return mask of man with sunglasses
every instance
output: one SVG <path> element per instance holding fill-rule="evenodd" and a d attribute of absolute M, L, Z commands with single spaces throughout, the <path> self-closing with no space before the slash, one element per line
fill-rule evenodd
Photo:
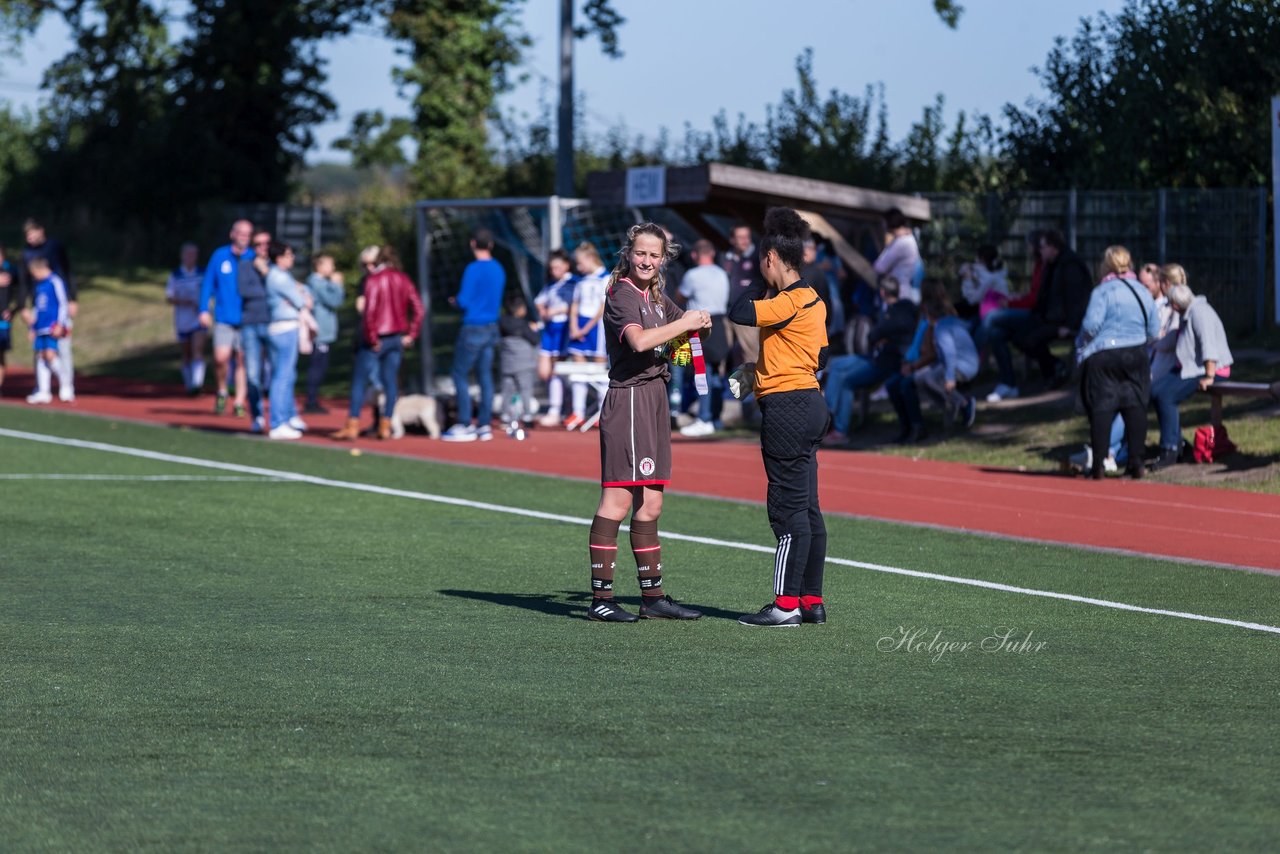
<path fill-rule="evenodd" d="M 228 392 L 228 376 L 233 354 L 236 358 L 234 412 L 241 417 L 245 414 L 246 390 L 246 378 L 240 333 L 242 305 L 239 289 L 239 266 L 242 259 L 251 256 L 249 250 L 253 227 L 247 219 L 234 221 L 230 233 L 230 243 L 213 251 L 206 268 L 198 305 L 200 309 L 199 323 L 204 327 L 212 329 L 217 393 L 215 412 L 220 415 L 226 411 Z"/>

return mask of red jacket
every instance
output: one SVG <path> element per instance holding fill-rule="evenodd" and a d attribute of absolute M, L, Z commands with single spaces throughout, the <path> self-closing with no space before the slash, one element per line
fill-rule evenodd
<path fill-rule="evenodd" d="M 362 323 L 364 341 L 370 345 L 375 344 L 381 336 L 398 335 L 417 339 L 425 314 L 423 303 L 413 282 L 403 272 L 382 268 L 366 278 L 364 294 L 365 305 Z"/>

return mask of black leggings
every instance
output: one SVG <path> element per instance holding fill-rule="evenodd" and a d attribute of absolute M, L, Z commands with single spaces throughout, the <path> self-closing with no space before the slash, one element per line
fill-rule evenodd
<path fill-rule="evenodd" d="M 822 393 L 817 389 L 771 393 L 760 398 L 762 455 L 768 480 L 767 509 L 771 527 L 778 540 L 774 570 L 774 594 L 782 596 L 821 596 L 826 553 L 827 535 L 818 497 L 816 451 L 830 424 L 830 417 Z"/>

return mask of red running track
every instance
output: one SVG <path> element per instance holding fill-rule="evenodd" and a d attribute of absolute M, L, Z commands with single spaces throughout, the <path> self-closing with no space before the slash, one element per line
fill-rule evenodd
<path fill-rule="evenodd" d="M 1128 480 L 1089 481 L 1048 472 L 1021 472 L 860 452 L 821 450 L 820 491 L 824 511 L 882 520 L 1280 572 L 1280 496 Z M 412 434 L 394 443 L 362 438 L 354 445 L 367 452 L 383 452 L 445 462 L 592 480 L 599 475 L 598 435 L 534 429 L 522 443 L 498 434 L 492 442 L 451 444 Z M 51 405 L 86 414 L 225 432 L 247 432 L 247 420 L 213 415 L 211 397 L 186 398 L 178 388 L 119 380 L 83 378 L 76 403 Z M 673 442 L 674 492 L 760 502 L 765 498 L 765 477 L 757 443 L 738 440 L 687 440 L 677 436 Z M 335 447 L 323 434 L 342 425 L 345 407 L 341 401 L 328 401 L 331 415 L 307 418 L 313 432 L 303 442 Z M 6 382 L 4 404 L 20 406 L 30 386 L 30 373 L 19 370 Z"/>

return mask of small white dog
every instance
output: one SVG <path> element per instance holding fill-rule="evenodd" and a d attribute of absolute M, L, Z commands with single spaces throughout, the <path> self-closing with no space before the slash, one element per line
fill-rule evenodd
<path fill-rule="evenodd" d="M 435 397 L 417 394 L 398 397 L 391 420 L 391 434 L 393 439 L 401 439 L 405 433 L 405 427 L 419 425 L 434 439 L 440 439 L 441 430 L 438 418 L 438 405 Z"/>

